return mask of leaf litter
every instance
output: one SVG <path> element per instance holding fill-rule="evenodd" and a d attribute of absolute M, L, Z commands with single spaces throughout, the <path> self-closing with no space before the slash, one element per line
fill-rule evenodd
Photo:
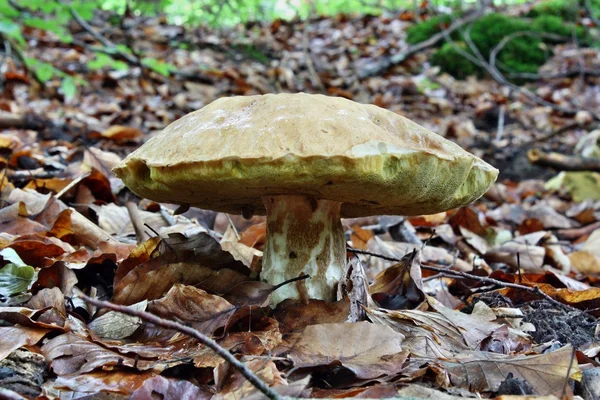
<path fill-rule="evenodd" d="M 278 21 L 219 32 L 201 27 L 180 33 L 193 48 L 165 52 L 164 33 L 179 28 L 151 18 L 144 30 L 131 29 L 137 44 L 176 66 L 184 75 L 201 77 L 201 83 L 143 73 L 134 65 L 120 75 L 106 68 L 94 72 L 70 69 L 68 62 L 85 65 L 93 56 L 84 48 L 74 48 L 70 62 L 63 58 L 64 47 L 31 47 L 56 59 L 58 66 L 90 81 L 76 93 L 79 101 L 66 102 L 56 93 L 41 94 L 22 79 L 6 88 L 0 107 L 10 114 L 44 116 L 51 122 L 36 132 L 13 125 L 0 133 L 1 202 L 0 215 L 0 362 L 22 351 L 42 356 L 49 373 L 36 387 L 47 398 L 76 398 L 100 392 L 126 398 L 166 397 L 220 399 L 263 398 L 241 373 L 191 337 L 131 316 L 90 306 L 76 296 L 83 293 L 188 325 L 217 341 L 279 394 L 300 397 L 390 397 L 398 395 L 444 398 L 501 396 L 511 379 L 525 381 L 534 394 L 564 397 L 586 369 L 598 368 L 598 318 L 600 307 L 600 188 L 596 172 L 562 172 L 556 175 L 520 165 L 520 148 L 575 121 L 576 117 L 518 100 L 501 137 L 494 137 L 498 119 L 486 127 L 486 113 L 511 100 L 500 85 L 488 79 L 457 80 L 426 65 L 427 51 L 389 68 L 383 76 L 361 77 L 360 69 L 374 62 L 385 48 L 403 48 L 402 32 L 411 23 L 401 18 L 344 16 L 300 21 Z M 267 304 L 273 288 L 256 279 L 265 239 L 265 221 L 258 216 L 247 221 L 192 209 L 175 216 L 176 207 L 135 199 L 109 171 L 123 156 L 169 122 L 222 96 L 284 91 L 319 92 L 301 50 L 305 25 L 319 78 L 326 92 L 392 109 L 440 133 L 500 167 L 503 178 L 481 199 L 470 206 L 440 214 L 391 221 L 378 217 L 344 221 L 350 243 L 348 277 L 341 283 L 338 302 L 285 300 L 273 310 Z M 588 154 L 593 148 L 575 144 L 588 133 L 582 123 L 570 135 L 538 142 L 540 150 L 565 149 Z M 552 99 L 557 104 L 569 103 L 581 82 L 579 77 L 558 82 L 552 80 L 536 82 L 538 93 L 563 87 Z M 251 57 L 230 57 L 231 49 L 253 44 L 271 60 L 266 64 Z M 568 45 L 558 45 L 553 64 L 570 64 Z M 148 238 L 137 244 L 136 223 Z M 125 205 L 132 201 L 138 210 L 135 218 Z M 44 32 L 33 27 L 28 34 L 35 38 Z M 588 86 L 598 88 L 597 78 L 588 78 Z M 99 16 L 96 24 L 109 24 Z M 464 277 L 450 272 L 470 272 Z"/>

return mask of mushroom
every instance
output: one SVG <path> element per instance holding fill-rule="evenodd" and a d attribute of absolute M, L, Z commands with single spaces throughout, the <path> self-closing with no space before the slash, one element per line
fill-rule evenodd
<path fill-rule="evenodd" d="M 135 194 L 157 201 L 190 205 L 228 213 L 266 215 L 267 233 L 260 279 L 274 285 L 307 273 L 306 288 L 311 298 L 333 301 L 346 263 L 346 242 L 340 218 L 376 215 L 415 215 L 436 213 L 468 204 L 484 194 L 497 177 L 497 170 L 452 142 L 393 112 L 371 105 L 364 105 L 346 99 L 300 93 L 221 98 L 171 124 L 120 163 L 114 171 Z M 286 285 L 273 293 L 272 304 L 300 296 L 295 285 Z"/>

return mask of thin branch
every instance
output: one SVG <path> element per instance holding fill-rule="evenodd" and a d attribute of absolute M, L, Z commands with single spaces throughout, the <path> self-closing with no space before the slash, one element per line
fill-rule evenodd
<path fill-rule="evenodd" d="M 540 290 L 538 286 L 534 286 L 532 287 L 513 283 L 505 282 L 492 278 L 479 276 L 460 271 L 452 270 L 447 268 L 421 264 L 421 268 L 427 270 L 436 271 L 444 276 L 456 279 L 466 279 L 475 280 L 484 283 L 490 284 L 501 287 L 505 287 L 529 292 L 538 295 L 553 304 L 559 307 L 580 312 L 586 312 L 565 304 L 557 300 Z M 385 256 L 383 255 L 371 252 L 354 249 L 349 249 L 354 253 L 372 256 L 388 261 L 399 262 L 402 260 L 398 258 Z"/>
<path fill-rule="evenodd" d="M 484 9 L 480 9 L 474 12 L 456 20 L 447 28 L 425 40 L 407 48 L 403 51 L 388 58 L 384 58 L 372 67 L 366 68 L 359 72 L 359 77 L 364 78 L 380 74 L 389 68 L 402 62 L 411 56 L 428 48 L 435 46 L 447 36 L 466 25 L 480 18 L 484 13 Z"/>
<path fill-rule="evenodd" d="M 591 0 L 584 0 L 584 5 L 588 16 L 597 27 L 600 27 L 600 19 L 597 17 L 595 15 L 592 7 Z"/>
<path fill-rule="evenodd" d="M 202 344 L 208 347 L 229 363 L 241 373 L 248 381 L 268 398 L 275 400 L 283 400 L 284 398 L 271 388 L 248 368 L 244 363 L 236 359 L 231 353 L 207 336 L 197 330 L 174 321 L 164 319 L 150 313 L 143 311 L 136 311 L 129 307 L 95 299 L 82 294 L 78 296 L 86 302 L 100 308 L 105 308 L 138 318 L 164 328 L 172 329 L 196 339 Z"/>
<path fill-rule="evenodd" d="M 552 152 L 544 152 L 537 148 L 528 150 L 527 157 L 531 164 L 554 168 L 563 171 L 589 171 L 600 172 L 600 158 L 591 157 L 587 158 L 579 156 L 573 156 Z"/>
<path fill-rule="evenodd" d="M 112 55 L 117 54 L 129 63 L 134 65 L 141 66 L 141 61 L 136 57 L 126 52 L 122 51 L 112 42 L 101 34 L 85 21 L 73 7 L 70 7 L 70 12 L 73 17 L 78 24 L 93 37 L 103 45 Z"/>
<path fill-rule="evenodd" d="M 532 92 L 528 89 L 514 84 L 508 81 L 495 65 L 491 63 L 491 62 L 496 60 L 491 58 L 489 62 L 485 59 L 471 38 L 469 28 L 462 33 L 465 41 L 473 53 L 477 58 L 481 64 L 494 80 L 501 84 L 510 88 L 517 92 L 522 94 L 530 100 L 540 105 L 546 106 L 563 113 L 571 115 L 576 114 L 578 110 L 571 108 L 557 105 L 557 104 L 546 101 Z M 600 120 L 600 116 L 596 113 L 590 112 L 596 120 Z"/>

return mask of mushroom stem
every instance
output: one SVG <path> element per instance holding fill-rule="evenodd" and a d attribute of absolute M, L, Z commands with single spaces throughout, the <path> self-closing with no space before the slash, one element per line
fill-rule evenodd
<path fill-rule="evenodd" d="M 304 281 L 309 297 L 334 302 L 338 283 L 343 274 L 346 258 L 346 244 L 340 217 L 341 202 L 326 200 L 318 200 L 308 197 L 283 195 L 277 196 L 263 197 L 267 218 L 267 231 L 261 276 L 262 280 L 274 285 L 306 273 L 311 277 Z M 274 292 L 271 302 L 273 306 L 288 298 L 300 298 L 296 285 L 285 285 Z"/>

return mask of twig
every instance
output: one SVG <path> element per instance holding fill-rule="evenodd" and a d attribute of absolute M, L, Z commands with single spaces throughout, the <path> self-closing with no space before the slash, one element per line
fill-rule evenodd
<path fill-rule="evenodd" d="M 579 312 L 586 312 L 565 304 L 557 300 L 540 290 L 538 286 L 534 286 L 532 287 L 513 283 L 505 282 L 492 278 L 479 276 L 460 271 L 452 270 L 447 268 L 421 264 L 421 268 L 424 269 L 438 272 L 444 276 L 459 279 L 469 279 L 502 287 L 512 288 L 514 289 L 526 291 L 540 296 L 549 302 L 557 306 Z M 354 249 L 349 249 L 354 253 L 367 255 L 379 258 L 387 261 L 400 262 L 401 259 L 386 256 L 371 252 Z"/>
<path fill-rule="evenodd" d="M 597 27 L 600 27 L 600 19 L 594 15 L 594 13 L 591 2 L 590 0 L 584 0 L 584 5 L 587 13 L 589 17 L 592 21 Z"/>
<path fill-rule="evenodd" d="M 600 221 L 598 221 L 593 223 L 579 228 L 561 229 L 556 231 L 556 236 L 561 239 L 568 240 L 574 240 L 579 238 L 585 235 L 589 235 L 590 234 L 597 229 L 600 229 Z"/>
<path fill-rule="evenodd" d="M 575 129 L 581 126 L 578 122 L 573 122 L 562 127 L 544 136 L 532 140 L 528 143 L 537 143 L 545 141 L 573 129 Z"/>
<path fill-rule="evenodd" d="M 105 308 L 138 318 L 164 328 L 172 329 L 196 339 L 202 344 L 208 347 L 238 370 L 248 381 L 268 398 L 275 400 L 283 400 L 284 398 L 271 388 L 248 368 L 244 363 L 238 360 L 228 351 L 212 339 L 197 330 L 177 322 L 161 318 L 151 313 L 143 311 L 136 311 L 129 307 L 91 298 L 80 293 L 79 297 L 87 303 L 91 304 L 100 308 Z"/>
<path fill-rule="evenodd" d="M 568 368 L 560 398 L 566 398 L 566 392 L 569 381 L 571 369 L 572 369 L 576 354 L 576 349 L 572 347 L 572 351 L 570 359 L 569 368 Z"/>
<path fill-rule="evenodd" d="M 542 74 L 538 73 L 524 73 L 511 72 L 506 74 L 513 78 L 526 79 L 533 80 L 537 80 L 541 79 L 548 80 L 559 78 L 567 78 L 579 76 L 589 76 L 596 77 L 600 76 L 600 70 L 580 69 L 571 69 L 566 71 L 554 73 L 546 73 Z"/>
<path fill-rule="evenodd" d="M 527 153 L 527 157 L 531 164 L 550 167 L 563 171 L 591 171 L 600 172 L 600 158 L 586 158 L 579 156 L 571 156 L 553 152 L 546 153 L 539 149 L 535 148 L 529 150 Z"/>
<path fill-rule="evenodd" d="M 142 219 L 137 205 L 133 201 L 128 201 L 125 205 L 127 210 L 135 232 L 138 245 L 142 243 L 148 239 L 149 235 L 146 234 L 144 230 L 144 224 Z"/>
<path fill-rule="evenodd" d="M 117 54 L 128 62 L 135 65 L 140 65 L 139 59 L 132 55 L 122 51 L 118 49 L 118 47 L 108 39 L 103 36 L 84 20 L 74 8 L 70 7 L 69 11 L 77 23 L 86 31 L 91 35 L 104 46 L 111 51 L 112 54 Z"/>
<path fill-rule="evenodd" d="M 447 28 L 425 40 L 407 48 L 403 51 L 388 58 L 384 58 L 374 66 L 361 70 L 358 74 L 360 78 L 364 78 L 380 74 L 392 66 L 402 62 L 411 56 L 428 48 L 434 46 L 457 30 L 481 17 L 484 13 L 484 9 L 480 9 L 474 12 L 456 20 Z"/>
<path fill-rule="evenodd" d="M 497 56 L 504 47 L 509 43 L 516 38 L 523 36 L 531 36 L 544 38 L 559 41 L 566 41 L 569 39 L 561 35 L 554 34 L 542 32 L 526 31 L 517 31 L 519 32 L 514 32 L 506 36 L 491 50 L 489 58 L 489 63 L 495 66 Z"/>

